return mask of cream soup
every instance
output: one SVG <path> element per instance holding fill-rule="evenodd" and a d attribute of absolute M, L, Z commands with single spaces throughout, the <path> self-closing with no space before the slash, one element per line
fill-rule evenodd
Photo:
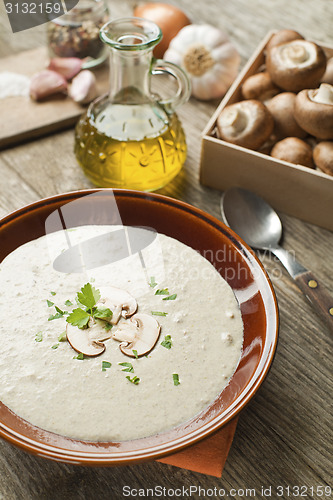
<path fill-rule="evenodd" d="M 160 233 L 140 254 L 136 253 L 120 260 L 86 271 L 65 273 L 54 269 L 53 261 L 62 251 L 99 235 L 112 233 L 116 228 L 108 226 L 84 226 L 78 228 L 53 233 L 30 242 L 13 251 L 0 265 L 0 400 L 18 415 L 35 425 L 52 432 L 78 439 L 97 441 L 128 440 L 160 433 L 188 420 L 203 410 L 227 385 L 239 362 L 243 339 L 243 326 L 239 308 L 231 288 L 206 259 L 189 247 Z M 123 354 L 120 349 L 120 343 L 112 338 L 104 342 L 106 349 L 100 356 L 80 358 L 65 337 L 67 313 L 78 307 L 75 296 L 85 283 L 90 283 L 97 289 L 111 286 L 125 290 L 136 299 L 139 313 L 152 314 L 161 326 L 160 335 L 154 347 L 148 354 L 137 359 Z M 112 329 L 114 333 L 126 320 L 122 318 Z"/>

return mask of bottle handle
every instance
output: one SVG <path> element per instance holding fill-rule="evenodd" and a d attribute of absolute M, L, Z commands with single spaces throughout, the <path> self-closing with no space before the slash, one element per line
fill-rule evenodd
<path fill-rule="evenodd" d="M 168 114 L 172 114 L 176 108 L 185 103 L 189 98 L 191 94 L 191 84 L 189 79 L 186 73 L 178 66 L 170 62 L 166 61 L 162 59 L 156 59 L 153 63 L 151 73 L 153 76 L 167 73 L 172 76 L 177 80 L 178 85 L 178 89 L 176 93 L 173 97 L 166 99 L 162 99 L 158 101 L 165 109 Z"/>

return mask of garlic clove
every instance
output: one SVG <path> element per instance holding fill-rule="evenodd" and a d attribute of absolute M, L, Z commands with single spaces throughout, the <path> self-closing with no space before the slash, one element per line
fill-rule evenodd
<path fill-rule="evenodd" d="M 37 101 L 41 100 L 47 97 L 67 90 L 67 82 L 65 78 L 57 72 L 50 70 L 44 70 L 37 73 L 31 78 L 30 85 L 29 93 L 31 98 Z"/>
<path fill-rule="evenodd" d="M 85 70 L 81 72 L 73 79 L 69 94 L 74 101 L 80 103 L 85 104 L 90 102 L 97 96 L 97 92 L 96 77 L 90 70 Z"/>
<path fill-rule="evenodd" d="M 74 57 L 63 58 L 61 57 L 57 57 L 51 59 L 47 69 L 55 71 L 63 76 L 66 80 L 70 80 L 80 72 L 82 68 L 82 63 L 81 59 Z"/>

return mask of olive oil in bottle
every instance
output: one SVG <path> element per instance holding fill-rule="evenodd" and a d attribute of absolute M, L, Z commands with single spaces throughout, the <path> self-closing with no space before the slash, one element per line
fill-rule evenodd
<path fill-rule="evenodd" d="M 87 113 L 80 120 L 76 128 L 75 147 L 75 153 L 78 161 L 87 176 L 96 186 L 103 187 L 128 188 L 149 191 L 162 187 L 178 174 L 186 158 L 186 147 L 185 136 L 179 120 L 175 113 L 169 118 L 162 108 L 148 104 L 126 105 L 116 105 L 108 106 L 105 98 L 88 109 Z"/>
<path fill-rule="evenodd" d="M 162 60 L 153 60 L 152 51 L 161 38 L 161 31 L 157 25 L 148 20 L 136 18 L 127 18 L 109 22 L 100 30 L 100 37 L 110 48 L 110 93 L 94 101 L 77 124 L 75 132 L 75 153 L 78 161 L 88 178 L 99 187 L 127 188 L 148 191 L 156 190 L 169 182 L 180 170 L 186 158 L 186 145 L 184 132 L 174 109 L 187 100 L 190 94 L 190 85 L 186 74 L 177 66 Z M 150 91 L 151 77 L 162 73 L 173 76 L 178 81 L 178 91 L 173 98 L 163 100 Z"/>

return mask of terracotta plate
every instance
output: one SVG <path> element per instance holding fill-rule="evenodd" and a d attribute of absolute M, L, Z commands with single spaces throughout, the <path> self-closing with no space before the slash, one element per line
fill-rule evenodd
<path fill-rule="evenodd" d="M 71 219 L 71 226 L 91 224 L 111 224 L 117 207 L 124 225 L 147 226 L 176 239 L 197 250 L 209 260 L 232 287 L 240 305 L 244 324 L 244 343 L 242 356 L 238 367 L 229 384 L 213 403 L 191 420 L 167 432 L 142 439 L 119 442 L 105 442 L 101 443 L 78 441 L 42 430 L 21 419 L 0 402 L 0 436 L 28 451 L 50 459 L 86 465 L 118 465 L 156 458 L 175 452 L 209 435 L 230 421 L 249 401 L 265 378 L 273 359 L 278 337 L 278 310 L 273 288 L 261 264 L 248 246 L 231 230 L 218 220 L 204 212 L 185 203 L 159 195 L 125 190 L 104 190 L 94 189 L 59 195 L 36 202 L 7 216 L 0 221 L 0 262 L 8 254 L 22 244 L 45 234 L 45 221 L 51 213 L 63 214 L 73 201 L 77 207 Z"/>

